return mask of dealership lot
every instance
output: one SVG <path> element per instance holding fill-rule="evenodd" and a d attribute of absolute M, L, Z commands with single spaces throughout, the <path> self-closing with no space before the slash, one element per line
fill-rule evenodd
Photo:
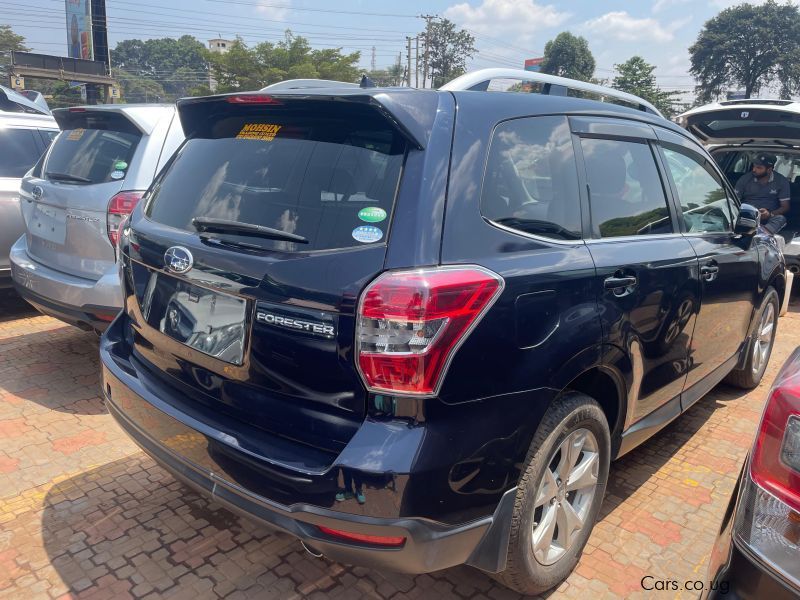
<path fill-rule="evenodd" d="M 97 337 L 35 313 L 8 295 L 0 304 L 0 598 L 224 597 L 231 598 L 517 598 L 477 571 L 464 567 L 413 577 L 344 566 L 310 557 L 293 538 L 265 531 L 188 491 L 139 450 L 110 419 L 99 396 Z M 712 543 L 758 419 L 767 389 L 783 360 L 800 342 L 800 304 L 793 304 L 781 324 L 765 383 L 748 395 L 722 385 L 657 436 L 613 465 L 602 515 L 577 570 L 551 597 L 608 596 L 690 598 L 698 594 L 684 589 L 685 582 L 703 581 Z"/>

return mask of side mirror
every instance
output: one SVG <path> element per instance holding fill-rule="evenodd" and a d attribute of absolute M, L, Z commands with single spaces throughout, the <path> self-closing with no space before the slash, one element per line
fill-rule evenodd
<path fill-rule="evenodd" d="M 751 205 L 747 204 L 741 204 L 740 211 L 734 227 L 734 233 L 738 235 L 749 236 L 755 235 L 757 229 L 760 222 L 760 213 L 758 209 Z"/>

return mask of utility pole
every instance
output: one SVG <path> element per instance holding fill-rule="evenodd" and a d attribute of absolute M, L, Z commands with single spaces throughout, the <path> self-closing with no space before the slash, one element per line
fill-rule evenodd
<path fill-rule="evenodd" d="M 426 20 L 426 26 L 424 34 L 423 69 L 423 88 L 427 88 L 429 61 L 429 44 L 428 33 L 431 21 L 436 18 L 436 15 L 419 15 L 419 18 Z"/>
<path fill-rule="evenodd" d="M 406 79 L 408 87 L 411 87 L 411 42 L 412 38 L 406 35 L 407 47 L 407 77 Z"/>
<path fill-rule="evenodd" d="M 371 69 L 373 72 L 376 71 L 376 47 L 372 45 L 371 56 Z"/>
<path fill-rule="evenodd" d="M 415 39 L 416 44 L 415 55 L 415 87 L 419 89 L 419 36 L 416 36 Z"/>

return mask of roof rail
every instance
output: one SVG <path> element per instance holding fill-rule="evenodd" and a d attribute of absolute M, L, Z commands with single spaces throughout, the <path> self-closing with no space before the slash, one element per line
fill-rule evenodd
<path fill-rule="evenodd" d="M 639 110 L 651 113 L 659 116 L 663 116 L 657 108 L 649 102 L 637 96 L 611 88 L 590 83 L 547 74 L 509 68 L 488 68 L 467 73 L 438 88 L 442 90 L 456 91 L 463 90 L 486 91 L 491 81 L 496 79 L 515 80 L 521 82 L 529 82 L 543 84 L 541 94 L 550 95 L 566 96 L 568 90 L 584 92 L 621 101 Z"/>

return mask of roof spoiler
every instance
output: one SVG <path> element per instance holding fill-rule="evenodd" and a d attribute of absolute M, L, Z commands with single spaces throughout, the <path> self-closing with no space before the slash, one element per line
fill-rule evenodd
<path fill-rule="evenodd" d="M 354 85 L 352 89 L 348 88 L 331 89 L 329 94 L 324 90 L 308 89 L 306 94 L 302 89 L 273 92 L 273 87 L 261 92 L 245 92 L 203 97 L 184 98 L 177 101 L 178 111 L 186 137 L 203 136 L 209 129 L 209 121 L 237 107 L 253 107 L 263 106 L 263 110 L 281 110 L 288 105 L 300 106 L 304 103 L 315 110 L 322 110 L 328 105 L 332 111 L 349 104 L 369 107 L 380 114 L 417 149 L 423 150 L 427 145 L 437 113 L 439 98 L 437 94 L 419 92 L 414 90 L 393 90 L 389 92 L 364 90 Z"/>
<path fill-rule="evenodd" d="M 10 88 L 0 85 L 0 110 L 10 110 L 13 112 L 18 112 L 39 114 L 51 116 L 51 112 L 46 102 L 41 94 L 37 92 L 32 92 L 35 94 L 34 101 Z"/>
<path fill-rule="evenodd" d="M 438 88 L 442 90 L 455 91 L 469 90 L 474 91 L 486 91 L 491 80 L 496 79 L 516 80 L 522 83 L 527 82 L 543 84 L 541 94 L 565 96 L 568 90 L 572 90 L 589 93 L 622 101 L 641 111 L 648 112 L 663 117 L 659 110 L 649 102 L 637 96 L 611 88 L 590 83 L 552 75 L 510 68 L 490 68 L 467 73 Z"/>
<path fill-rule="evenodd" d="M 61 129 L 67 129 L 69 123 L 82 114 L 90 113 L 94 115 L 111 114 L 117 114 L 125 118 L 144 135 L 150 135 L 158 123 L 164 116 L 164 110 L 153 110 L 154 106 L 142 105 L 137 106 L 120 104 L 121 105 L 93 105 L 65 108 L 54 109 L 52 113 Z"/>

